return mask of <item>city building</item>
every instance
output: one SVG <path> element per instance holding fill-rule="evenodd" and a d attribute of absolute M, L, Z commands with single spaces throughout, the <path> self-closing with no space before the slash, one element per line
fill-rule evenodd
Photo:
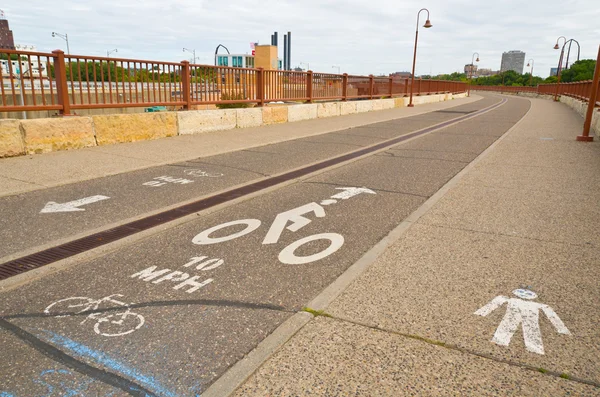
<path fill-rule="evenodd" d="M 0 10 L 0 49 L 5 49 L 14 50 L 15 48 L 13 34 L 9 27 L 8 20 L 5 18 L 4 11 Z"/>
<path fill-rule="evenodd" d="M 513 51 L 504 52 L 502 55 L 501 66 L 500 71 L 503 72 L 510 70 L 512 70 L 519 74 L 523 74 L 523 70 L 525 62 L 526 53 L 519 50 L 511 50 Z"/>
<path fill-rule="evenodd" d="M 467 75 L 471 74 L 474 76 L 476 73 L 478 69 L 477 65 L 470 64 L 466 64 L 464 67 L 464 73 L 468 74 Z"/>
<path fill-rule="evenodd" d="M 412 74 L 409 72 L 396 72 L 389 75 L 391 76 L 393 80 L 400 79 L 411 78 Z"/>
<path fill-rule="evenodd" d="M 47 69 L 42 63 L 38 63 L 37 57 L 32 57 L 28 58 L 24 56 L 21 57 L 20 62 L 16 58 L 16 54 L 14 59 L 11 57 L 10 64 L 8 59 L 1 59 L 0 62 L 1 71 L 3 76 L 24 77 L 24 78 L 31 77 L 38 77 L 47 78 Z M 36 46 L 30 45 L 17 45 L 13 48 L 19 51 L 36 52 L 37 50 Z"/>
<path fill-rule="evenodd" d="M 217 66 L 235 67 L 244 68 L 257 68 L 261 67 L 267 70 L 283 70 L 283 60 L 277 58 L 277 47 L 269 45 L 256 45 L 253 51 L 254 55 L 246 54 L 221 54 L 217 56 Z"/>
<path fill-rule="evenodd" d="M 557 76 L 558 72 L 558 68 L 550 68 L 550 76 Z"/>
<path fill-rule="evenodd" d="M 487 77 L 495 75 L 496 75 L 500 72 L 489 69 L 481 68 L 483 69 L 478 69 L 474 75 L 474 77 Z"/>

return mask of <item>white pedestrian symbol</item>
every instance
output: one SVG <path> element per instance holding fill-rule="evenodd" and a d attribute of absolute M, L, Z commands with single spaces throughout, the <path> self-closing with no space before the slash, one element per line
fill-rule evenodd
<path fill-rule="evenodd" d="M 530 301 L 537 298 L 537 294 L 532 291 L 525 289 L 516 289 L 512 293 L 520 299 L 498 296 L 473 314 L 481 316 L 486 316 L 490 313 L 507 302 L 507 310 L 493 337 L 492 342 L 502 346 L 508 346 L 512 337 L 521 323 L 525 345 L 528 351 L 539 354 L 544 354 L 543 342 L 539 325 L 539 310 L 542 310 L 556 329 L 558 333 L 569 335 L 571 334 L 564 324 L 552 308 L 544 304 Z"/>

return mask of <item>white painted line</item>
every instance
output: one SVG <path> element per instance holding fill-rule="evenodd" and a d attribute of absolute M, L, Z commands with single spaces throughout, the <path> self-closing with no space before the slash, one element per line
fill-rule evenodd
<path fill-rule="evenodd" d="M 41 213 L 69 212 L 82 211 L 86 210 L 78 207 L 89 204 L 104 200 L 111 198 L 106 196 L 100 195 L 96 195 L 64 203 L 48 202 L 45 206 L 40 212 Z"/>

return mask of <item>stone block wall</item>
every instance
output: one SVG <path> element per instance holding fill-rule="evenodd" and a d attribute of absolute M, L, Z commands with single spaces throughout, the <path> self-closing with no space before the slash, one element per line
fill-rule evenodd
<path fill-rule="evenodd" d="M 311 103 L 313 104 L 274 105 L 252 108 L 195 110 L 172 112 L 117 114 L 24 120 L 8 119 L 0 120 L 0 158 L 57 151 L 128 142 L 157 139 L 180 135 L 211 133 L 238 128 L 244 128 L 352 114 L 404 107 L 408 105 L 408 98 L 383 99 Z M 437 102 L 466 96 L 462 94 L 441 94 L 414 97 L 414 104 Z"/>

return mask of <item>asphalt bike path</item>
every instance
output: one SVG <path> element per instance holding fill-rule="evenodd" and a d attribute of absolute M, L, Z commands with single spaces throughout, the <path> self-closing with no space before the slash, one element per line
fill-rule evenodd
<path fill-rule="evenodd" d="M 199 213 L 196 219 L 149 236 L 140 241 L 28 283 L 1 294 L 0 342 L 3 348 L 2 396 L 27 396 L 53 392 L 90 395 L 197 396 L 283 322 L 311 300 L 464 167 L 520 119 L 530 107 L 527 99 L 511 98 L 495 109 L 334 169 L 325 170 L 211 213 Z M 382 126 L 359 127 L 348 132 L 354 136 L 387 137 L 407 119 Z M 458 112 L 470 112 L 476 104 L 452 109 Z M 224 158 L 218 155 L 217 160 L 201 159 L 212 166 Z M 499 98 L 490 96 L 487 103 L 498 102 Z M 227 165 L 236 164 L 234 158 L 228 158 Z M 106 205 L 110 200 L 101 200 L 97 205 Z M 284 143 L 292 151 L 295 143 Z M 445 118 L 447 113 L 433 116 Z M 302 147 L 307 142 L 295 142 Z"/>
<path fill-rule="evenodd" d="M 95 230 L 109 228 L 129 220 L 236 186 L 259 180 L 315 162 L 382 142 L 436 124 L 464 116 L 499 102 L 498 98 L 488 97 L 476 102 L 438 111 L 290 141 L 157 167 L 0 198 L 0 242 L 0 263 L 4 263 L 7 259 L 34 251 L 41 246 L 60 242 Z"/>

